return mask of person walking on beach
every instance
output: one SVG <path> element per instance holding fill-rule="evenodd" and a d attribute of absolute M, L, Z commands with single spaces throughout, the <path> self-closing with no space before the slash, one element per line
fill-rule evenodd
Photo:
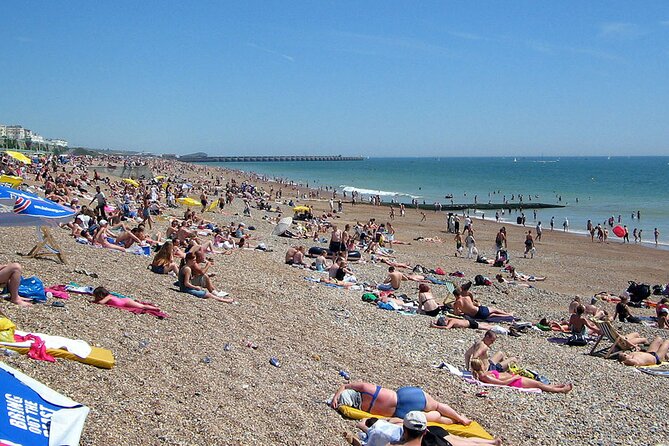
<path fill-rule="evenodd" d="M 458 254 L 462 255 L 463 251 L 463 246 L 462 237 L 460 233 L 457 233 L 454 238 L 454 240 L 456 243 L 456 248 L 455 257 L 458 257 Z"/>
<path fill-rule="evenodd" d="M 537 242 L 541 240 L 543 230 L 542 226 L 541 221 L 539 221 L 536 227 L 536 240 Z"/>
<path fill-rule="evenodd" d="M 657 228 L 654 228 L 654 239 L 655 245 L 657 248 L 658 244 L 658 241 L 660 232 L 659 232 Z"/>
<path fill-rule="evenodd" d="M 638 239 L 637 228 L 634 228 L 633 231 L 633 237 L 635 241 L 635 244 L 638 243 Z"/>
<path fill-rule="evenodd" d="M 508 248 L 507 247 L 507 243 L 506 232 L 505 227 L 501 227 L 496 236 L 495 243 L 496 252 L 497 251 Z"/>
<path fill-rule="evenodd" d="M 563 230 L 564 232 L 568 232 L 569 230 L 569 222 L 567 218 L 565 216 L 565 219 L 563 223 Z"/>
<path fill-rule="evenodd" d="M 468 250 L 468 253 L 467 258 L 469 259 L 473 257 L 477 257 L 478 255 L 478 251 L 476 247 L 476 243 L 475 239 L 473 235 L 473 231 L 469 230 L 468 233 L 467 237 L 465 239 L 465 244 Z"/>
<path fill-rule="evenodd" d="M 527 258 L 527 254 L 530 254 L 532 259 L 536 250 L 534 247 L 534 240 L 530 230 L 528 230 L 525 241 L 525 248 L 524 257 Z"/>
<path fill-rule="evenodd" d="M 394 220 L 395 216 L 395 213 L 394 208 L 391 204 L 390 208 L 389 215 L 390 220 Z"/>
<path fill-rule="evenodd" d="M 95 212 L 102 220 L 107 220 L 105 209 L 106 203 L 106 198 L 103 192 L 101 192 L 100 186 L 96 186 L 96 193 L 95 195 L 89 204 L 89 207 L 95 201 L 97 200 L 97 207 L 95 208 Z"/>
<path fill-rule="evenodd" d="M 623 243 L 629 243 L 629 233 L 628 229 L 626 225 L 624 225 L 623 228 L 624 230 Z"/>
<path fill-rule="evenodd" d="M 425 212 L 422 212 L 421 210 L 421 216 L 422 216 L 420 221 L 423 222 L 427 221 L 426 220 L 426 216 Z"/>
<path fill-rule="evenodd" d="M 642 231 L 644 230 L 640 229 L 639 228 L 638 235 L 638 242 L 641 243 L 642 243 Z"/>

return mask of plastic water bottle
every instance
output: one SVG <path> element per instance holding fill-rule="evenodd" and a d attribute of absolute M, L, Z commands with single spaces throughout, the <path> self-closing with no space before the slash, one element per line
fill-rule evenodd
<path fill-rule="evenodd" d="M 350 380 L 350 375 L 347 371 L 343 370 L 340 370 L 338 374 L 346 380 Z"/>
<path fill-rule="evenodd" d="M 275 367 L 279 368 L 281 366 L 279 361 L 278 358 L 274 357 L 271 357 L 269 363 Z"/>

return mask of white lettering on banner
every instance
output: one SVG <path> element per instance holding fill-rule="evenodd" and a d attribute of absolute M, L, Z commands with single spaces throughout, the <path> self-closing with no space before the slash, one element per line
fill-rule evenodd
<path fill-rule="evenodd" d="M 52 416 L 55 411 L 32 401 L 26 400 L 20 397 L 9 394 L 5 394 L 7 413 L 10 425 L 23 430 L 27 430 L 34 434 L 48 437 L 50 421 Z"/>

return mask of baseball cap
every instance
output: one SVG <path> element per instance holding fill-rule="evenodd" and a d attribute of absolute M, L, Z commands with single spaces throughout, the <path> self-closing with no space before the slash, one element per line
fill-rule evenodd
<path fill-rule="evenodd" d="M 427 421 L 425 413 L 421 411 L 410 411 L 405 415 L 404 419 L 403 424 L 405 428 L 418 431 L 424 431 L 427 427 Z"/>

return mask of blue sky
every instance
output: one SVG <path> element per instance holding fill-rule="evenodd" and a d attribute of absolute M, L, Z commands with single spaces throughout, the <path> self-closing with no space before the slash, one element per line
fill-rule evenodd
<path fill-rule="evenodd" d="M 179 2 L 4 1 L 0 43 L 4 63 L 0 75 L 0 123 L 24 125 L 48 137 L 64 137 L 73 144 L 99 148 L 146 150 L 159 153 L 262 154 L 354 154 L 377 156 L 522 155 L 646 155 L 669 154 L 669 3 L 665 1 L 629 2 L 536 1 L 486 2 L 305 1 Z"/>

